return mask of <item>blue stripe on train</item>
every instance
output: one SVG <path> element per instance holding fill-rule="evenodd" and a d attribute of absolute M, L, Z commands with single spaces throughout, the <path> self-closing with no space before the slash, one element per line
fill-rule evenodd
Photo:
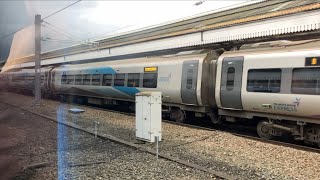
<path fill-rule="evenodd" d="M 109 67 L 98 67 L 94 68 L 89 68 L 81 70 L 81 74 L 116 74 L 116 72 L 113 68 Z M 68 69 L 68 67 L 63 67 L 63 73 L 61 74 L 69 74 L 66 72 L 70 71 Z"/>
<path fill-rule="evenodd" d="M 88 74 L 116 74 L 116 71 L 110 67 L 100 67 L 96 68 L 89 68 L 81 71 L 83 71 L 83 73 Z"/>
<path fill-rule="evenodd" d="M 113 88 L 121 92 L 131 96 L 135 96 L 135 94 L 140 92 L 137 88 L 131 87 L 125 87 L 117 86 L 113 86 Z"/>
<path fill-rule="evenodd" d="M 81 69 L 82 73 L 87 74 L 115 74 L 117 73 L 113 68 L 109 67 L 98 67 L 96 68 L 90 68 L 82 70 Z M 111 87 L 127 95 L 132 96 L 134 97 L 136 93 L 138 93 L 140 92 L 137 88 L 133 87 L 125 87 L 117 86 L 113 86 Z"/>
<path fill-rule="evenodd" d="M 128 96 L 130 96 L 134 98 L 135 94 L 141 92 L 136 88 L 132 87 L 128 87 L 110 86 L 106 86 L 105 88 L 101 88 L 97 89 L 96 88 L 89 90 L 100 94 L 101 94 L 105 96 L 113 97 L 124 98 L 128 98 Z"/>

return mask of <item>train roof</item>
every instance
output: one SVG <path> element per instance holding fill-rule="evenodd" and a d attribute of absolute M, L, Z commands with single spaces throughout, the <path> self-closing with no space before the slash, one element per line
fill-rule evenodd
<path fill-rule="evenodd" d="M 311 50 L 320 49 L 320 39 L 313 39 L 313 40 L 293 41 L 274 41 L 259 43 L 250 44 L 244 45 L 240 47 L 239 51 L 228 51 L 224 53 L 224 56 L 237 55 L 242 56 L 250 54 L 269 53 L 295 51 Z"/>
<path fill-rule="evenodd" d="M 159 56 L 152 56 L 139 58 L 110 61 L 96 62 L 81 64 L 68 64 L 59 66 L 57 69 L 70 68 L 79 68 L 84 68 L 88 66 L 88 65 L 95 66 L 107 65 L 122 66 L 135 66 L 135 65 L 139 66 L 142 64 L 146 66 L 149 64 L 169 63 L 174 64 L 180 61 L 183 61 L 190 58 L 194 60 L 198 59 L 201 60 L 205 59 L 208 55 L 209 53 L 213 52 L 213 50 L 207 49 L 203 49 L 199 50 L 185 51 L 174 54 Z"/>

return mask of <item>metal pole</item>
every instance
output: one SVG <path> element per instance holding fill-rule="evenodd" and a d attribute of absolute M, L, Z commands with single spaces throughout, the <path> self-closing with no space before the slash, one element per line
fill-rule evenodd
<path fill-rule="evenodd" d="M 156 146 L 156 157 L 158 160 L 159 148 L 159 137 L 157 136 L 155 136 Z"/>
<path fill-rule="evenodd" d="M 41 97 L 41 59 L 41 15 L 37 14 L 35 17 L 35 54 L 34 58 L 35 64 L 35 95 L 35 105 L 40 105 Z"/>

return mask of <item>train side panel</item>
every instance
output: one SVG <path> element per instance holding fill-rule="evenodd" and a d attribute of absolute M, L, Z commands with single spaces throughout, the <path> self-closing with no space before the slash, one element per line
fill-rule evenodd
<path fill-rule="evenodd" d="M 318 89 L 318 82 L 314 82 L 315 86 L 312 88 L 312 81 L 320 78 L 319 74 L 320 70 L 319 66 L 307 67 L 306 64 L 306 57 L 320 57 L 320 51 L 303 51 L 299 52 L 274 53 L 258 55 L 249 55 L 245 57 L 245 59 L 242 90 L 242 99 L 244 110 L 251 111 L 283 115 L 302 117 L 307 121 L 312 118 L 319 119 L 320 117 L 319 109 L 320 105 L 320 91 L 307 94 L 310 89 Z M 315 122 L 320 124 L 320 121 L 312 121 Z M 318 78 L 309 76 L 318 76 Z"/>
<path fill-rule="evenodd" d="M 247 53 L 239 52 L 234 54 L 230 53 L 220 57 L 217 66 L 217 78 L 215 94 L 217 104 L 220 109 L 237 111 L 241 118 L 241 112 L 258 113 L 263 116 L 268 117 L 291 120 L 298 120 L 320 124 L 319 118 L 320 96 L 320 83 L 317 82 L 318 77 L 320 77 L 320 65 L 306 66 L 306 58 L 313 57 L 320 57 L 320 51 L 316 50 L 305 50 L 301 51 L 297 50 L 295 51 L 253 53 Z M 228 71 L 223 70 L 223 63 L 230 58 L 238 58 L 243 57 L 242 73 L 234 76 L 234 88 L 237 88 L 236 78 L 241 76 L 241 107 L 228 107 L 223 104 L 223 100 L 222 94 L 228 91 L 223 89 L 223 81 L 228 82 Z M 233 112 L 230 116 L 236 116 Z"/>
<path fill-rule="evenodd" d="M 55 69 L 56 74 L 55 89 L 61 93 L 65 94 L 69 94 L 96 97 L 100 97 L 123 100 L 134 101 L 135 93 L 146 91 L 161 91 L 163 94 L 163 102 L 168 103 L 193 105 L 195 106 L 202 105 L 201 95 L 202 67 L 205 55 L 200 56 L 165 58 L 149 59 L 134 61 L 129 60 L 127 64 L 123 61 L 118 64 L 111 62 L 86 64 L 85 66 L 81 65 L 73 65 L 61 67 Z M 103 82 L 103 74 L 112 74 L 112 82 L 115 83 L 115 80 L 119 74 L 123 74 L 124 85 L 119 86 L 116 84 L 111 84 L 108 86 L 100 85 L 91 85 L 90 81 L 88 85 L 78 84 L 75 83 L 77 75 L 81 75 L 84 74 L 101 74 L 101 79 Z M 144 74 L 151 74 L 156 72 L 156 87 L 148 88 L 144 87 Z M 190 103 L 184 101 L 183 99 L 182 93 L 186 93 L 181 88 L 184 80 L 185 81 L 186 89 L 190 89 L 194 92 L 195 100 Z M 128 87 L 128 76 L 133 73 L 140 75 L 140 84 L 136 87 Z M 65 83 L 61 84 L 62 79 L 60 78 L 65 75 L 71 77 L 73 82 L 71 84 Z M 191 71 L 192 74 L 183 74 L 184 68 L 188 68 L 196 66 L 196 71 Z"/>

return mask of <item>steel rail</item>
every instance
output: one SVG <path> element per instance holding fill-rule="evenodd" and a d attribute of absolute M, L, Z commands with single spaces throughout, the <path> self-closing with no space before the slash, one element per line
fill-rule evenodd
<path fill-rule="evenodd" d="M 216 171 L 193 163 L 185 160 L 183 160 L 173 156 L 160 153 L 158 153 L 158 157 L 177 163 L 196 169 L 213 175 L 217 178 L 232 180 L 238 179 L 237 178 L 224 172 L 220 171 Z M 11 104 L 2 100 L 0 103 L 1 103 L 17 108 L 21 110 L 40 117 L 50 121 L 53 121 L 58 123 L 83 132 L 93 135 L 95 135 L 96 132 L 87 129 L 73 123 L 60 121 L 55 118 L 39 113 L 31 111 L 27 109 L 23 108 L 18 105 Z M 157 154 L 154 150 L 147 148 L 141 146 L 127 141 L 123 140 L 111 135 L 101 133 L 97 133 L 97 137 L 101 138 L 102 139 L 106 139 L 129 147 L 134 148 L 147 153 L 155 155 Z"/>

